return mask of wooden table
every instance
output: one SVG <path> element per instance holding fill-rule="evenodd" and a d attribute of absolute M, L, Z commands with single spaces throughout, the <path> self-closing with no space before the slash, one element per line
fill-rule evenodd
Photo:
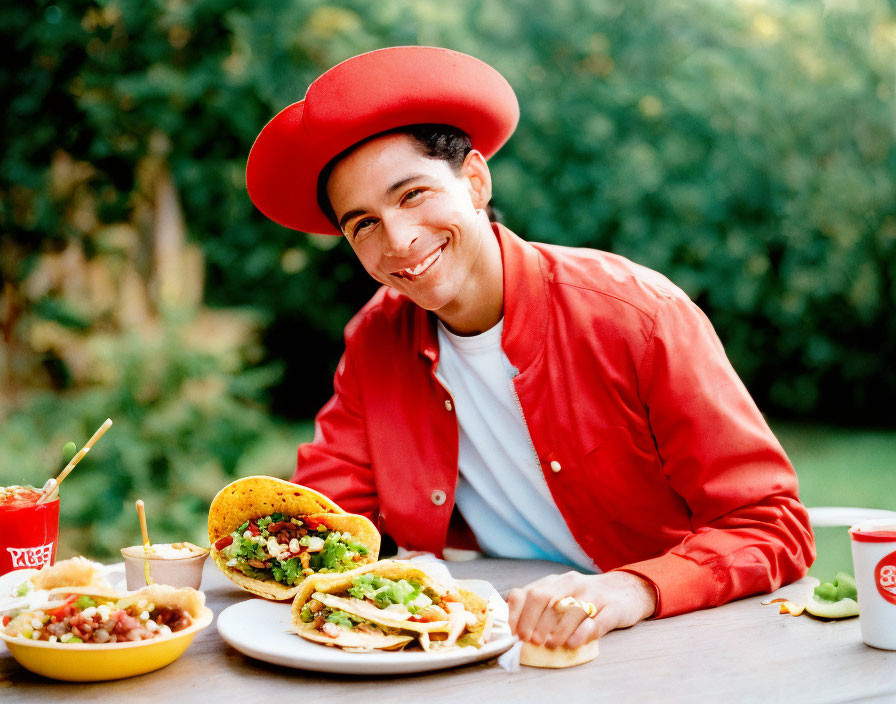
<path fill-rule="evenodd" d="M 514 674 L 502 670 L 494 660 L 446 671 L 396 677 L 369 677 L 326 675 L 270 665 L 244 656 L 222 641 L 214 625 L 204 630 L 180 659 L 168 667 L 143 676 L 103 683 L 70 684 L 46 680 L 21 668 L 3 647 L 0 653 L 0 699 L 4 702 L 33 701 L 59 702 L 68 701 L 164 702 L 189 700 L 212 704 L 231 702 L 328 702 L 352 704 L 427 703 L 477 704 L 503 701 L 569 704 L 582 701 L 645 702 L 829 702 L 863 700 L 896 701 L 896 652 L 877 650 L 861 643 L 858 619 L 825 623 L 810 618 L 779 615 L 777 606 L 761 606 L 762 597 L 752 597 L 719 608 L 641 624 L 605 635 L 597 661 L 567 670 L 522 669 Z M 501 593 L 548 574 L 565 571 L 563 566 L 545 562 L 485 559 L 448 565 L 457 578 L 480 578 L 490 580 Z M 216 613 L 247 597 L 209 563 L 203 581 L 209 607 Z M 803 580 L 775 594 L 796 598 L 811 591 L 812 581 Z"/>

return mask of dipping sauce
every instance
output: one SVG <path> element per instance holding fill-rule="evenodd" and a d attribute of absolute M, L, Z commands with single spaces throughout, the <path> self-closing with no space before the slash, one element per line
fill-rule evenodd
<path fill-rule="evenodd" d="M 122 555 L 136 557 L 142 559 L 147 556 L 152 560 L 161 559 L 178 559 L 201 556 L 208 553 L 209 549 L 198 546 L 188 542 L 178 542 L 180 543 L 162 544 L 156 544 L 149 546 L 148 553 L 144 550 L 143 546 L 132 546 L 121 549 Z"/>
<path fill-rule="evenodd" d="M 150 546 L 147 554 L 142 545 L 121 548 L 121 553 L 124 558 L 127 584 L 129 591 L 146 586 L 146 564 L 148 563 L 152 581 L 177 587 L 187 586 L 199 589 L 201 582 L 203 565 L 210 550 L 187 542 L 168 544 L 155 544 Z"/>
<path fill-rule="evenodd" d="M 30 568 L 40 568 L 47 564 L 54 564 L 58 538 L 59 498 L 37 505 L 43 490 L 28 486 L 0 487 L 0 575 L 19 569 Z"/>

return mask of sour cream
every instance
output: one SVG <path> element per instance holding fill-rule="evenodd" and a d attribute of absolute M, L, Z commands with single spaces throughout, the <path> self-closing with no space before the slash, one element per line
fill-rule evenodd
<path fill-rule="evenodd" d="M 210 550 L 186 542 L 180 543 L 151 545 L 146 552 L 141 544 L 120 549 L 124 558 L 126 580 L 129 590 L 137 589 L 152 581 L 177 587 L 188 586 L 198 589 L 200 585 L 204 563 Z"/>
<path fill-rule="evenodd" d="M 166 560 L 196 557 L 208 553 L 208 549 L 197 546 L 187 542 L 182 543 L 164 544 L 155 544 L 150 546 L 148 551 L 144 551 L 144 547 L 142 545 L 123 548 L 121 551 L 124 556 L 139 558 L 147 558 L 151 560 L 162 559 Z"/>

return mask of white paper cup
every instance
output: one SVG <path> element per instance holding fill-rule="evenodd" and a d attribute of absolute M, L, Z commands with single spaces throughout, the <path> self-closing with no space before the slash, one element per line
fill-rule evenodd
<path fill-rule="evenodd" d="M 852 526 L 849 531 L 858 596 L 860 625 L 863 641 L 873 647 L 896 651 L 896 519 L 875 519 Z"/>

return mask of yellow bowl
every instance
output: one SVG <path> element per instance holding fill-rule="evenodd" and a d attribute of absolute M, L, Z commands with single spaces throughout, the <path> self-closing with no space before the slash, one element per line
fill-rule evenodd
<path fill-rule="evenodd" d="M 37 674 L 54 679 L 70 681 L 94 681 L 118 679 L 147 673 L 166 666 L 179 658 L 192 641 L 196 633 L 212 623 L 213 615 L 210 609 L 204 608 L 203 612 L 192 626 L 164 637 L 135 642 L 95 644 L 65 644 L 31 640 L 20 637 L 12 637 L 0 631 L 0 636 L 20 665 Z"/>

